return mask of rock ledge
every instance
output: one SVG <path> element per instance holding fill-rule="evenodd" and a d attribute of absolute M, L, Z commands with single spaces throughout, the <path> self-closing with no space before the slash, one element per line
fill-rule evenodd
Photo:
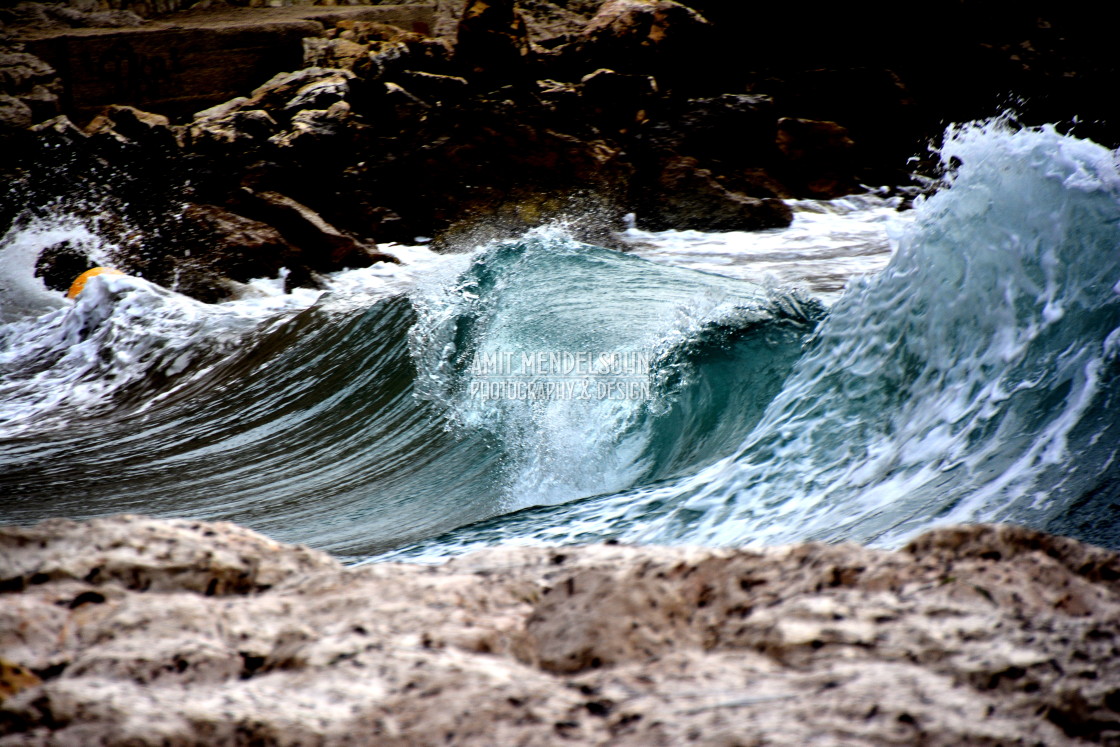
<path fill-rule="evenodd" d="M 384 564 L 349 568 L 311 549 L 281 545 L 235 525 L 120 516 L 81 523 L 58 519 L 0 534 L 0 744 L 514 744 L 709 745 L 1115 743 L 1120 737 L 1120 560 L 1113 552 L 1009 525 L 953 527 L 928 532 L 898 552 L 814 543 L 757 551 L 651 547 L 497 548 L 435 567 Z"/>

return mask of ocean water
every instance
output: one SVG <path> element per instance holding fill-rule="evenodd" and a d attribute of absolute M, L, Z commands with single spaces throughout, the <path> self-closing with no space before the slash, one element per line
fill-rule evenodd
<path fill-rule="evenodd" d="M 389 246 L 405 263 L 338 273 L 327 291 L 282 292 L 279 280 L 257 280 L 238 301 L 205 305 L 136 277 L 96 277 L 73 303 L 32 276 L 37 252 L 65 238 L 99 264 L 111 263 L 114 249 L 81 220 L 62 212 L 11 231 L 0 244 L 0 523 L 27 523 L 51 516 L 87 517 L 122 512 L 236 521 L 280 539 L 320 547 L 350 561 L 439 560 L 480 546 L 601 541 L 711 545 L 850 540 L 892 547 L 932 525 L 978 521 L 1011 521 L 1120 548 L 1120 177 L 1116 153 L 1047 128 L 1015 131 L 990 123 L 952 129 L 941 153 L 953 169 L 942 189 L 903 212 L 895 199 L 874 193 L 826 203 L 799 201 L 791 228 L 757 233 L 646 232 L 631 226 L 625 253 L 577 243 L 561 225 L 533 231 L 518 239 L 439 256 L 422 247 Z"/>

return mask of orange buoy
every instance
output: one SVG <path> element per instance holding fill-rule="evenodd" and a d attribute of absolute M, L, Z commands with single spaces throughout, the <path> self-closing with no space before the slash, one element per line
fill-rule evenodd
<path fill-rule="evenodd" d="M 104 274 L 109 275 L 123 275 L 124 273 L 113 268 L 105 267 L 95 267 L 83 273 L 76 278 L 67 293 L 67 298 L 74 299 L 81 293 L 89 279 L 95 276 Z"/>

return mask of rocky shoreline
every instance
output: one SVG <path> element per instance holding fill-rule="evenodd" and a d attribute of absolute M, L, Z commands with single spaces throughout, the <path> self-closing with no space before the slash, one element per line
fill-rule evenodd
<path fill-rule="evenodd" d="M 1012 90 L 1031 96 L 1037 121 L 1063 121 L 1079 114 L 1090 134 L 1110 143 L 1110 97 L 1080 97 L 1082 86 L 1111 78 L 1116 64 L 1090 43 L 1098 27 L 1059 11 L 1006 10 L 1005 25 L 987 26 L 965 9 L 949 12 L 949 55 L 933 64 L 920 46 L 937 35 L 894 8 L 824 11 L 791 23 L 762 11 L 733 10 L 718 3 L 629 0 L 564 2 L 496 0 L 392 6 L 241 8 L 199 2 L 193 11 L 159 15 L 183 3 L 117 3 L 111 11 L 73 0 L 56 4 L 22 3 L 0 12 L 0 171 L 9 189 L 0 200 L 0 231 L 64 212 L 87 222 L 112 245 L 117 267 L 209 302 L 243 293 L 245 280 L 287 271 L 288 286 L 316 286 L 320 273 L 392 259 L 378 245 L 430 237 L 443 249 L 459 249 L 549 222 L 564 221 L 577 236 L 610 247 L 626 213 L 647 229 L 752 230 L 789 224 L 788 197 L 830 198 L 878 185 L 908 186 L 925 142 L 950 122 L 998 113 Z M 38 272 L 49 287 L 62 289 L 91 262 L 71 245 L 44 251 Z M 890 32 L 868 38 L 867 21 L 876 14 L 915 43 L 900 45 Z M 205 101 L 215 104 L 191 116 L 183 107 Z M 29 50 L 51 57 L 56 70 Z M 94 117 L 97 102 L 113 104 Z"/>
<path fill-rule="evenodd" d="M 345 568 L 321 552 L 279 544 L 235 525 L 119 516 L 82 522 L 54 519 L 33 527 L 0 529 L 0 744 L 479 744 L 933 745 L 1117 743 L 1120 733 L 1120 556 L 1072 540 L 1006 525 L 941 528 L 924 534 L 897 552 L 815 544 L 753 550 L 610 546 L 488 549 L 435 567 L 385 564 Z"/>

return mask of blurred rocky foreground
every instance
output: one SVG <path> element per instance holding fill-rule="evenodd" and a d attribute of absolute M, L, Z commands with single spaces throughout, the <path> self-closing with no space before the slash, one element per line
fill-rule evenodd
<path fill-rule="evenodd" d="M 119 516 L 80 523 L 55 518 L 33 527 L 0 529 L 0 745 L 77 744 L 680 745 L 832 745 L 1117 744 L 1120 731 L 1120 557 L 1108 551 L 1009 525 L 954 527 L 930 531 L 896 553 L 846 545 L 806 544 L 758 551 L 612 546 L 491 549 L 437 567 L 387 564 L 345 568 L 319 551 L 279 544 L 235 525 Z"/>

